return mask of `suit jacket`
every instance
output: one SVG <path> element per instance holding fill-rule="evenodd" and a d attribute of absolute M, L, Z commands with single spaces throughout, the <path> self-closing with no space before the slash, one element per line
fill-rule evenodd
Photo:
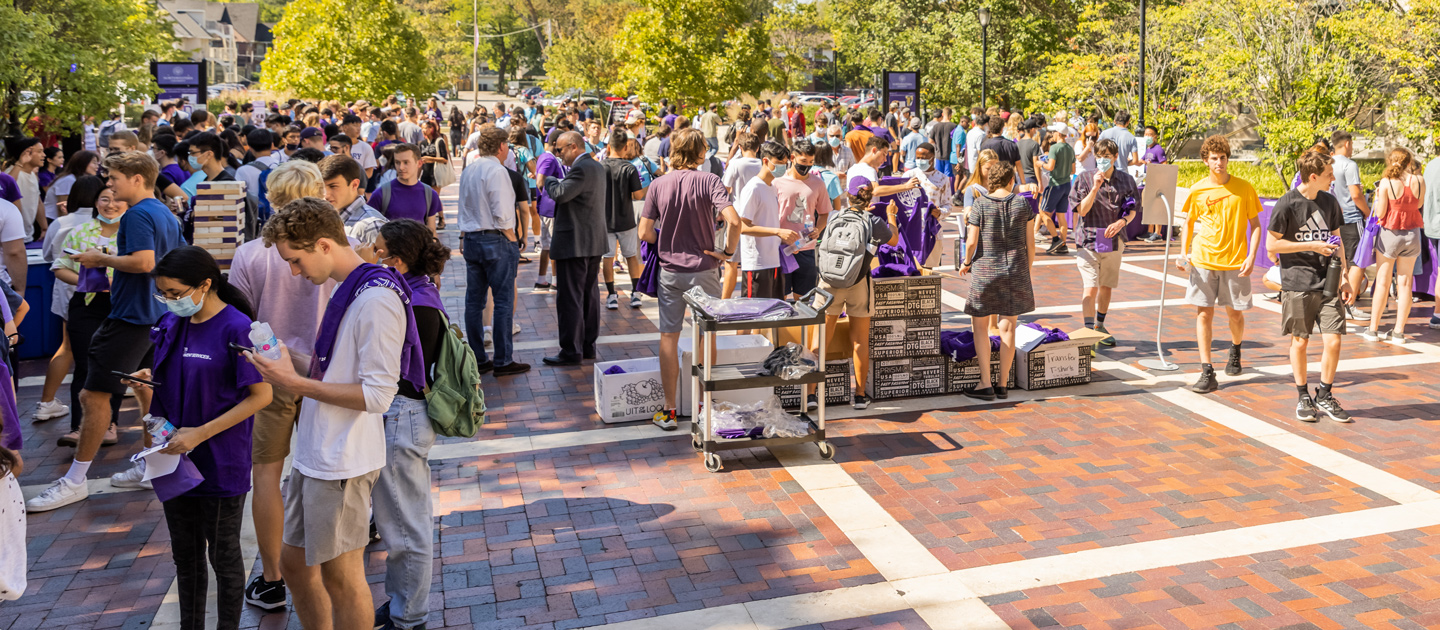
<path fill-rule="evenodd" d="M 575 159 L 564 179 L 546 178 L 543 189 L 555 202 L 550 257 L 557 260 L 603 256 L 607 251 L 605 240 L 607 229 L 605 210 L 608 179 L 604 166 L 586 154 Z"/>

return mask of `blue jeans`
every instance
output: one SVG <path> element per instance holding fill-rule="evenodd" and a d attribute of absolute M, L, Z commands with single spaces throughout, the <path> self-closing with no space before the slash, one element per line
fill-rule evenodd
<path fill-rule="evenodd" d="M 430 497 L 431 479 L 428 454 L 437 437 L 428 417 L 426 402 L 396 395 L 384 416 L 387 460 L 372 490 L 372 505 L 377 528 L 388 550 L 385 589 L 390 598 L 389 608 L 392 619 L 399 627 L 410 628 L 425 622 L 429 611 L 428 602 L 432 579 L 433 545 L 433 511 Z"/>
<path fill-rule="evenodd" d="M 466 337 L 476 356 L 478 363 L 483 364 L 491 360 L 484 346 L 483 329 L 483 314 L 487 301 L 487 292 L 493 295 L 495 306 L 493 313 L 493 330 L 494 366 L 499 367 L 512 363 L 512 332 L 515 284 L 519 261 L 519 246 L 500 234 L 470 232 L 463 235 L 464 258 L 467 266 L 466 306 L 465 319 Z"/>

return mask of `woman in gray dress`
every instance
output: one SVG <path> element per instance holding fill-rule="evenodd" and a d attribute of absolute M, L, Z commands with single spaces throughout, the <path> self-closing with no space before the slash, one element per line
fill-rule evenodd
<path fill-rule="evenodd" d="M 1009 375 L 1015 352 L 1015 332 L 1017 316 L 1034 310 L 1035 304 L 1031 280 L 1031 268 L 1035 258 L 1034 246 L 1035 214 L 1028 202 L 1014 192 L 1014 165 L 997 161 L 989 165 L 987 176 L 989 192 L 978 197 L 968 217 L 965 258 L 959 272 L 962 277 L 972 271 L 964 312 L 971 316 L 981 380 L 978 388 L 965 394 L 973 398 L 991 400 L 1008 397 L 1004 383 L 992 384 L 989 371 L 991 349 L 987 337 L 997 328 L 1001 339 L 1000 374 Z"/>

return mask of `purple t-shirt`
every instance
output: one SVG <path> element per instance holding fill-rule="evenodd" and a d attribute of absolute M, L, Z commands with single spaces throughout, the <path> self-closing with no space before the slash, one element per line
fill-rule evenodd
<path fill-rule="evenodd" d="M 412 185 L 405 185 L 397 179 L 386 184 L 391 191 L 388 209 L 382 202 L 384 194 L 382 187 L 372 193 L 367 202 L 370 206 L 379 210 L 391 221 L 408 218 L 424 223 L 429 216 L 438 215 L 443 209 L 439 195 L 422 182 L 418 182 Z"/>
<path fill-rule="evenodd" d="M 0 198 L 18 205 L 23 196 L 15 179 L 11 176 L 4 173 L 0 173 Z"/>
<path fill-rule="evenodd" d="M 568 171 L 559 158 L 550 153 L 543 153 L 536 162 L 536 171 L 538 175 L 544 175 L 549 178 L 564 179 Z M 540 216 L 548 218 L 554 218 L 555 201 L 547 194 L 543 188 L 538 188 L 538 194 L 537 211 Z"/>
<path fill-rule="evenodd" d="M 656 179 L 648 189 L 642 217 L 654 220 L 659 230 L 658 247 L 661 267 L 668 271 L 690 273 L 715 269 L 720 262 L 703 252 L 715 250 L 716 223 L 722 210 L 732 204 L 721 179 L 714 174 L 691 170 L 675 170 Z"/>
<path fill-rule="evenodd" d="M 161 168 L 160 172 L 170 178 L 177 185 L 184 182 L 190 177 L 178 164 L 173 163 Z"/>
<path fill-rule="evenodd" d="M 150 414 L 167 418 L 176 427 L 198 427 L 220 416 L 249 396 L 249 386 L 263 381 L 256 368 L 227 345 L 231 342 L 248 346 L 251 320 L 231 305 L 209 320 L 197 325 L 168 312 L 152 330 L 151 337 L 155 344 L 154 379 L 162 385 L 154 391 Z M 242 495 L 250 490 L 252 417 L 246 419 L 202 443 L 188 454 L 205 481 L 184 495 L 191 497 L 230 497 Z"/>

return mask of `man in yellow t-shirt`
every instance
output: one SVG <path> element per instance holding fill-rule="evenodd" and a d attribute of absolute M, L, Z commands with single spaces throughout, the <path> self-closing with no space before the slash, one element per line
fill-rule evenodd
<path fill-rule="evenodd" d="M 1211 361 L 1212 323 L 1216 306 L 1224 306 L 1228 317 L 1232 343 L 1225 371 L 1227 375 L 1236 376 L 1241 373 L 1240 353 L 1244 332 L 1244 311 L 1251 307 L 1251 275 L 1262 229 L 1258 217 L 1261 207 L 1257 193 L 1251 184 L 1228 173 L 1230 146 L 1225 136 L 1215 135 L 1204 140 L 1200 153 L 1210 172 L 1209 176 L 1193 185 L 1181 210 L 1188 218 L 1182 234 L 1182 252 L 1176 262 L 1178 269 L 1189 272 L 1188 302 L 1197 307 L 1196 336 L 1202 364 L 1202 372 L 1192 391 L 1209 394 L 1219 388 Z"/>

